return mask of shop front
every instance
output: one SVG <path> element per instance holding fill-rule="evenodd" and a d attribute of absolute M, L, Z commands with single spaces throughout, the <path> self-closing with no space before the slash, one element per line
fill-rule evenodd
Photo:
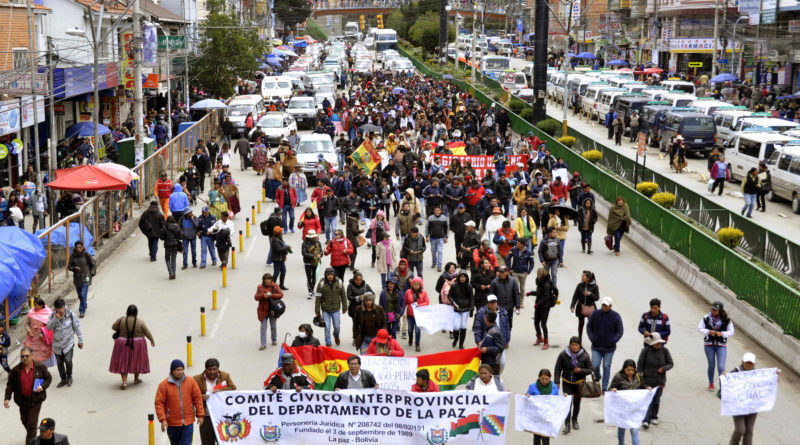
<path fill-rule="evenodd" d="M 669 70 L 670 73 L 685 73 L 694 76 L 711 73 L 712 67 L 714 48 L 714 38 L 673 38 L 669 40 L 669 51 L 670 55 Z M 741 47 L 737 42 L 735 50 L 730 43 L 726 50 L 724 57 L 719 57 L 718 60 L 719 67 L 718 72 L 722 72 L 729 71 L 730 62 L 734 56 L 739 54 Z M 717 51 L 722 54 L 722 45 L 717 45 Z"/>
<path fill-rule="evenodd" d="M 45 110 L 43 97 L 38 95 L 36 115 L 34 119 L 34 105 L 33 96 L 27 96 L 0 102 L 0 187 L 12 186 L 17 183 L 25 167 L 25 159 L 24 148 L 33 143 L 33 139 L 31 135 L 35 119 L 40 123 L 45 123 Z M 40 138 L 43 138 L 42 130 L 40 126 Z M 30 141 L 26 145 L 24 141 Z M 46 164 L 42 167 L 46 168 Z"/>

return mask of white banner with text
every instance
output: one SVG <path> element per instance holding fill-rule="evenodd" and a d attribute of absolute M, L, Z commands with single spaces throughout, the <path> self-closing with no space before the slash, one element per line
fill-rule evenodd
<path fill-rule="evenodd" d="M 776 401 L 778 381 L 777 368 L 766 368 L 739 372 L 727 373 L 720 377 L 721 415 L 725 416 L 732 415 L 744 415 L 773 410 Z"/>
<path fill-rule="evenodd" d="M 625 429 L 635 429 L 640 427 L 643 421 L 649 407 L 650 403 L 655 395 L 655 390 L 641 389 L 636 390 L 610 391 L 605 392 L 603 397 L 604 401 L 604 416 L 605 424 L 619 427 Z"/>
<path fill-rule="evenodd" d="M 414 315 L 417 326 L 431 336 L 442 330 L 452 331 L 453 324 L 454 312 L 452 306 L 444 304 L 435 304 L 431 305 L 414 307 Z"/>
<path fill-rule="evenodd" d="M 416 357 L 406 357 L 372 356 L 364 355 L 360 357 L 361 359 L 361 368 L 370 370 L 375 377 L 376 381 L 380 388 L 384 389 L 403 390 L 407 391 L 411 390 L 412 385 L 416 383 L 416 374 L 418 367 L 418 361 Z"/>
<path fill-rule="evenodd" d="M 525 431 L 552 438 L 556 438 L 560 432 L 571 406 L 572 398 L 561 395 L 546 395 L 528 396 L 520 394 L 515 394 L 515 430 L 520 431 Z"/>

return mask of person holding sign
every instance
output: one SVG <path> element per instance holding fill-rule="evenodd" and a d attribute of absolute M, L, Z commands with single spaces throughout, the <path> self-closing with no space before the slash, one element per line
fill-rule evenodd
<path fill-rule="evenodd" d="M 631 359 L 627 359 L 623 364 L 623 368 L 613 378 L 609 386 L 609 390 L 615 392 L 619 390 L 629 390 L 642 389 L 643 383 L 640 374 L 636 372 L 636 363 Z M 632 428 L 630 431 L 633 445 L 639 445 L 638 428 Z M 618 427 L 618 440 L 620 445 L 624 445 L 625 429 Z M 652 389 L 648 385 L 647 389 Z"/>
<path fill-rule="evenodd" d="M 753 436 L 754 424 L 758 413 L 752 413 L 744 415 L 733 415 L 734 429 L 730 441 L 730 445 L 752 445 L 753 441 Z M 756 356 L 752 352 L 748 352 L 743 355 L 741 364 L 729 372 L 734 373 L 745 371 L 751 371 L 755 369 Z M 777 375 L 779 380 L 781 374 L 780 370 L 777 370 Z M 723 371 L 722 375 L 726 375 Z"/>
<path fill-rule="evenodd" d="M 698 327 L 698 331 L 704 335 L 704 348 L 708 363 L 707 373 L 708 375 L 708 391 L 714 391 L 714 375 L 715 365 L 719 375 L 724 374 L 725 364 L 727 352 L 727 339 L 734 334 L 734 328 L 733 323 L 727 315 L 721 302 L 716 301 L 712 303 L 710 313 L 703 317 Z"/>
<path fill-rule="evenodd" d="M 549 369 L 543 368 L 539 372 L 537 381 L 530 385 L 527 391 L 527 396 L 548 395 L 559 395 L 558 386 L 553 383 L 551 379 L 551 373 Z M 550 438 L 545 436 L 534 434 L 533 443 L 535 445 L 550 445 Z"/>
<path fill-rule="evenodd" d="M 554 380 L 556 385 L 561 385 L 562 392 L 573 397 L 571 413 L 566 416 L 563 434 L 568 434 L 573 427 L 576 431 L 580 428 L 577 420 L 580 409 L 581 401 L 580 388 L 586 376 L 592 373 L 592 362 L 590 356 L 581 346 L 581 341 L 579 337 L 574 336 L 569 339 L 569 347 L 560 353 L 556 361 L 554 370 L 555 372 Z M 563 376 L 563 385 L 560 384 Z M 572 421 L 570 425 L 570 417 Z"/>
<path fill-rule="evenodd" d="M 658 414 L 660 406 L 660 401 L 666 381 L 666 372 L 673 368 L 674 364 L 670 352 L 664 345 L 665 341 L 658 332 L 652 332 L 649 337 L 645 337 L 645 341 L 647 345 L 643 348 L 637 361 L 637 370 L 643 377 L 645 384 L 654 388 L 656 392 L 650 404 L 642 424 L 643 429 L 648 429 L 651 423 L 656 426 L 659 423 Z"/>

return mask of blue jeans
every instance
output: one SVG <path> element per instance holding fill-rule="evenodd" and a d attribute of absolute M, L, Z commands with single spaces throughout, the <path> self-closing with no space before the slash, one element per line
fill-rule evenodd
<path fill-rule="evenodd" d="M 191 240 L 183 239 L 183 266 L 186 267 L 188 266 L 188 258 L 189 248 L 191 248 L 191 252 L 192 262 L 193 266 L 196 266 L 197 261 L 196 260 L 196 238 L 192 238 Z"/>
<path fill-rule="evenodd" d="M 337 158 L 338 156 L 339 171 L 341 171 L 343 170 L 345 165 L 346 165 L 346 155 L 341 152 L 339 152 Z"/>
<path fill-rule="evenodd" d="M 600 352 L 592 348 L 592 358 L 593 370 L 596 379 L 602 377 L 602 390 L 605 391 L 607 390 L 611 372 L 611 365 L 614 353 L 615 352 Z M 600 364 L 602 360 L 603 371 L 601 375 L 600 371 Z"/>
<path fill-rule="evenodd" d="M 415 317 L 409 315 L 407 317 L 408 327 L 409 343 L 415 342 L 413 343 L 418 347 L 420 343 L 421 332 L 418 326 L 415 321 Z"/>
<path fill-rule="evenodd" d="M 160 239 L 157 237 L 148 237 L 148 243 L 149 253 L 151 260 L 155 260 L 157 258 L 158 246 Z"/>
<path fill-rule="evenodd" d="M 756 200 L 757 194 L 750 194 L 744 193 L 745 204 L 740 213 L 745 216 L 745 211 L 747 210 L 746 216 L 749 217 L 751 216 Z"/>
<path fill-rule="evenodd" d="M 706 345 L 704 348 L 708 364 L 707 372 L 709 385 L 714 383 L 714 376 L 715 366 L 719 375 L 725 372 L 725 367 L 727 352 L 727 347 L 723 346 L 716 346 Z"/>
<path fill-rule="evenodd" d="M 443 258 L 444 238 L 430 238 L 431 253 L 432 259 L 432 265 L 442 269 Z"/>
<path fill-rule="evenodd" d="M 171 445 L 191 445 L 193 436 L 193 423 L 188 425 L 180 426 L 167 426 L 167 434 Z"/>
<path fill-rule="evenodd" d="M 614 232 L 614 244 L 613 248 L 614 252 L 620 252 L 620 248 L 621 240 L 623 236 L 623 232 L 622 232 L 618 230 Z"/>
<path fill-rule="evenodd" d="M 290 230 L 294 233 L 294 223 L 295 221 L 294 208 L 289 206 L 283 206 L 282 220 L 284 233 L 286 233 Z"/>
<path fill-rule="evenodd" d="M 201 241 L 201 266 L 205 268 L 206 264 L 207 252 L 209 252 L 211 257 L 212 263 L 216 263 L 217 259 L 215 247 L 213 238 L 209 236 L 202 236 Z"/>
<path fill-rule="evenodd" d="M 279 283 L 279 285 L 283 286 L 285 280 L 286 274 L 286 268 L 285 261 L 277 261 L 273 260 L 273 269 L 274 267 L 273 278 L 274 282 Z"/>
<path fill-rule="evenodd" d="M 551 261 L 547 261 L 545 267 L 549 269 L 550 275 L 552 279 L 554 286 L 557 286 L 557 276 L 559 261 L 557 260 L 553 260 Z"/>
<path fill-rule="evenodd" d="M 330 347 L 333 343 L 331 337 L 331 333 L 330 331 L 332 323 L 333 325 L 333 336 L 338 339 L 340 332 L 340 319 L 341 313 L 340 311 L 332 312 L 328 312 L 322 311 L 323 320 L 325 321 L 325 344 Z"/>
<path fill-rule="evenodd" d="M 368 350 L 369 346 L 371 342 L 375 337 L 372 337 L 364 336 L 362 340 L 362 342 L 360 346 L 360 353 L 362 354 L 366 354 Z"/>
<path fill-rule="evenodd" d="M 660 400 L 663 393 L 663 387 L 657 387 L 654 389 L 656 392 L 649 406 L 643 422 L 650 422 L 654 419 L 658 419 L 658 414 L 660 407 Z"/>
<path fill-rule="evenodd" d="M 559 240 L 559 244 L 562 252 L 565 252 L 565 241 L 567 240 Z"/>
<path fill-rule="evenodd" d="M 633 445 L 639 445 L 638 427 L 637 429 L 629 429 Z M 619 444 L 624 444 L 625 437 L 625 433 L 626 429 L 620 428 L 619 427 L 617 431 L 618 441 Z"/>
<path fill-rule="evenodd" d="M 324 219 L 325 227 L 325 232 L 326 242 L 330 241 L 334 237 L 334 233 L 336 229 L 337 225 L 337 217 L 335 216 L 330 217 L 325 215 Z"/>
<path fill-rule="evenodd" d="M 87 300 L 89 284 L 84 281 L 80 286 L 76 285 L 76 288 L 80 303 L 79 306 L 79 313 L 81 314 L 85 313 L 87 306 Z"/>

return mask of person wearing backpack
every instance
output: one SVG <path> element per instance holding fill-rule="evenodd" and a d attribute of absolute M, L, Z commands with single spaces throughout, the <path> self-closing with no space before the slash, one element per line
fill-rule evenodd
<path fill-rule="evenodd" d="M 206 232 L 209 235 L 214 235 L 215 243 L 220 261 L 220 267 L 226 267 L 227 265 L 228 256 L 231 246 L 232 246 L 230 237 L 235 231 L 234 223 L 229 219 L 229 215 L 227 211 L 223 211 L 221 214 L 221 219 L 215 222 L 213 226 Z"/>
<path fill-rule="evenodd" d="M 266 273 L 262 276 L 262 283 L 258 286 L 254 299 L 258 301 L 257 314 L 260 324 L 260 344 L 259 351 L 266 349 L 266 335 L 267 323 L 270 323 L 271 343 L 273 346 L 277 345 L 277 318 L 282 315 L 282 311 L 276 307 L 275 301 L 282 299 L 283 293 L 279 286 L 273 280 L 272 274 Z M 280 306 L 285 310 L 285 305 L 281 302 Z"/>
<path fill-rule="evenodd" d="M 547 228 L 546 235 L 540 244 L 538 253 L 540 261 L 541 261 L 544 267 L 549 268 L 551 278 L 555 287 L 557 285 L 557 272 L 559 264 L 563 263 L 563 251 L 556 233 L 556 226 L 551 226 Z"/>

